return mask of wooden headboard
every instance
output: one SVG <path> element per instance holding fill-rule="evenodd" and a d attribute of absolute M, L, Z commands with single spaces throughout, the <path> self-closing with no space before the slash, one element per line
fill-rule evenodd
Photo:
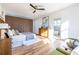
<path fill-rule="evenodd" d="M 29 19 L 20 18 L 18 17 L 10 16 L 6 16 L 5 18 L 7 23 L 11 26 L 11 29 L 16 29 L 20 31 L 21 32 L 32 32 L 33 28 L 33 20 Z"/>

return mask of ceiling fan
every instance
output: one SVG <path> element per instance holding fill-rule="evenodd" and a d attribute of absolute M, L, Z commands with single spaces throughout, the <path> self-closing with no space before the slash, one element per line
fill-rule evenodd
<path fill-rule="evenodd" d="M 45 10 L 45 8 L 37 8 L 40 7 L 36 5 L 35 7 L 33 4 L 30 4 L 31 7 L 35 9 L 33 12 L 34 14 L 36 11 L 37 10 Z"/>

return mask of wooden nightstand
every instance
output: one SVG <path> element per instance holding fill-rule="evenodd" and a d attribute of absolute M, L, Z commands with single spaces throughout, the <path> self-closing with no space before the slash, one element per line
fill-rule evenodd
<path fill-rule="evenodd" d="M 0 40 L 0 55 L 11 55 L 11 39 L 10 38 L 7 38 Z"/>

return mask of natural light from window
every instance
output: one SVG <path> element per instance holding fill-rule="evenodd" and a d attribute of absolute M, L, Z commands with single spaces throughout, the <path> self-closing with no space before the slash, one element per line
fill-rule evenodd
<path fill-rule="evenodd" d="M 61 23 L 61 39 L 69 38 L 68 37 L 68 33 L 69 25 L 69 21 L 64 21 L 66 22 Z"/>

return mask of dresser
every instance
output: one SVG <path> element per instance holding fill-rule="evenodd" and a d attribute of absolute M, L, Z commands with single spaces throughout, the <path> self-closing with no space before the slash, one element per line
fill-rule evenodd
<path fill-rule="evenodd" d="M 39 29 L 39 35 L 44 37 L 48 37 L 48 28 L 44 28 L 42 27 L 40 28 Z"/>

